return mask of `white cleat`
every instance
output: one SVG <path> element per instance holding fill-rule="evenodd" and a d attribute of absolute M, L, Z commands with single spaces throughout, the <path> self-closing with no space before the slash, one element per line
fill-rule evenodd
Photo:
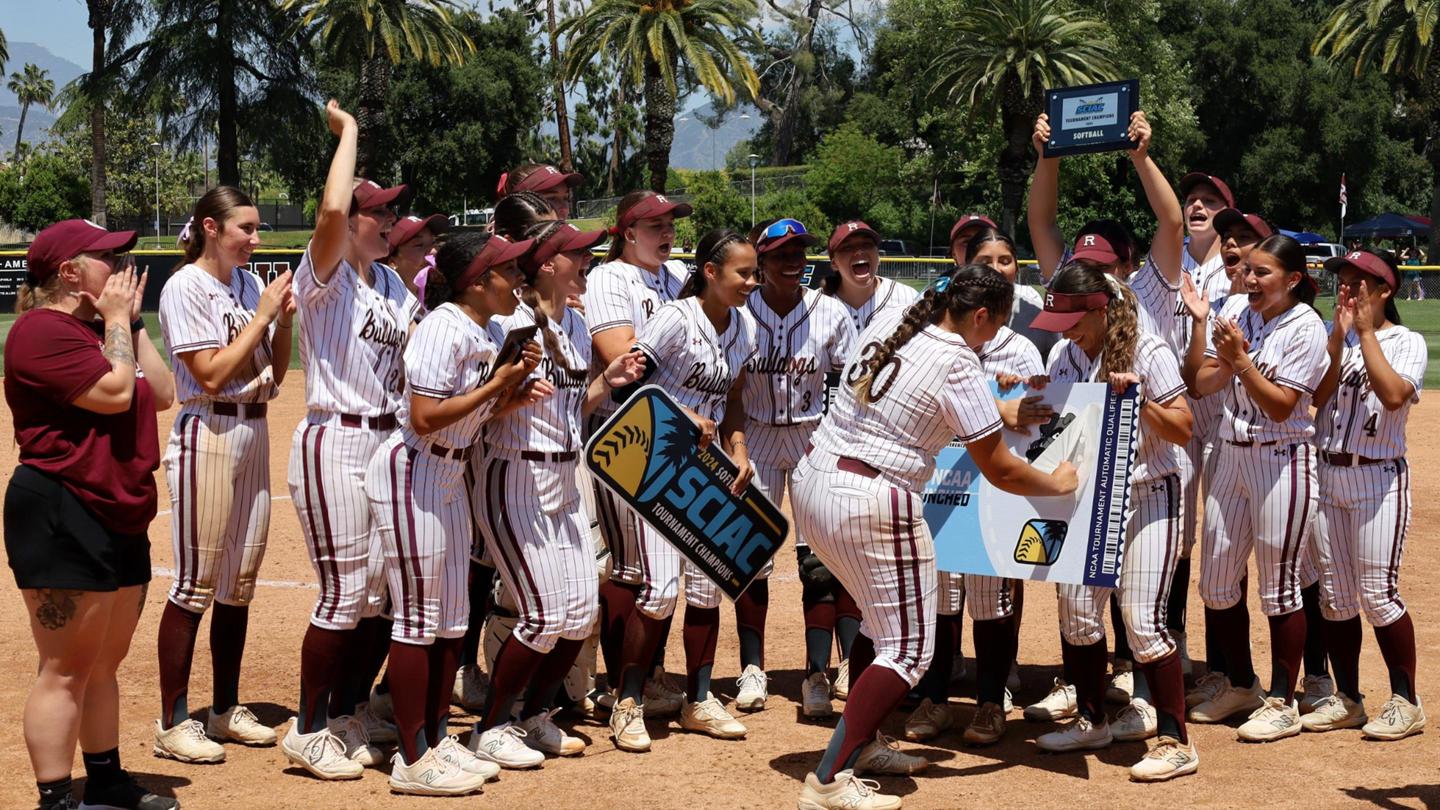
<path fill-rule="evenodd" d="M 353 715 L 330 719 L 327 724 L 327 728 L 335 738 L 339 740 L 344 748 L 346 757 L 366 767 L 378 766 L 383 760 L 383 753 L 370 743 L 364 724 Z"/>
<path fill-rule="evenodd" d="M 828 784 L 821 783 L 813 772 L 807 773 L 798 804 L 799 810 L 898 810 L 903 806 L 900 797 L 878 793 L 879 784 L 873 780 L 861 779 L 849 770 L 836 773 L 833 781 Z"/>
<path fill-rule="evenodd" d="M 807 718 L 825 718 L 833 715 L 833 707 L 831 701 L 831 686 L 824 672 L 816 672 L 809 675 L 802 684 L 802 715 Z"/>
<path fill-rule="evenodd" d="M 839 660 L 837 668 L 837 675 L 833 684 L 834 698 L 841 701 L 847 700 L 850 685 L 849 680 L 849 663 L 848 658 Z"/>
<path fill-rule="evenodd" d="M 1106 702 L 1117 705 L 1124 705 L 1130 703 L 1134 690 L 1134 682 L 1133 663 L 1122 659 L 1114 661 L 1114 671 L 1110 684 L 1107 688 L 1105 698 Z"/>
<path fill-rule="evenodd" d="M 212 709 L 207 720 L 206 733 L 212 739 L 223 742 L 234 742 L 249 746 L 261 747 L 275 745 L 277 741 L 277 735 L 273 729 L 260 723 L 258 719 L 248 707 L 237 704 L 225 712 L 217 715 Z"/>
<path fill-rule="evenodd" d="M 1159 739 L 1156 746 L 1150 750 L 1142 760 L 1130 768 L 1130 777 L 1132 781 L 1143 782 L 1156 782 L 1165 781 L 1194 772 L 1198 769 L 1199 758 L 1198 753 L 1193 744 L 1182 744 L 1175 738 L 1166 736 Z"/>
<path fill-rule="evenodd" d="M 1191 709 L 1203 703 L 1212 701 L 1220 695 L 1229 685 L 1228 677 L 1222 672 L 1209 672 L 1197 679 L 1194 687 L 1186 693 L 1186 703 L 1187 709 Z"/>
<path fill-rule="evenodd" d="M 1375 740 L 1396 741 L 1421 732 L 1426 724 L 1426 717 L 1417 695 L 1417 702 L 1413 704 L 1400 695 L 1394 694 L 1383 706 L 1380 714 L 1361 729 L 1364 737 Z"/>
<path fill-rule="evenodd" d="M 683 729 L 704 734 L 719 739 L 743 739 L 747 733 L 747 728 L 726 711 L 717 698 L 710 694 L 702 701 L 687 703 L 681 712 L 680 724 Z"/>
<path fill-rule="evenodd" d="M 1355 702 L 1340 693 L 1320 700 L 1310 712 L 1301 714 L 1300 721 L 1303 731 L 1320 732 L 1361 727 L 1367 723 L 1368 719 L 1362 702 Z"/>
<path fill-rule="evenodd" d="M 187 719 L 165 730 L 157 719 L 154 724 L 155 734 L 153 753 L 158 757 L 167 758 L 194 764 L 209 764 L 223 762 L 227 756 L 223 746 L 207 737 L 204 726 L 197 720 Z"/>
<path fill-rule="evenodd" d="M 1200 704 L 1192 708 L 1189 713 L 1189 720 L 1199 723 L 1220 723 L 1237 714 L 1254 712 L 1264 706 L 1265 698 L 1257 678 L 1249 688 L 1235 687 L 1226 681 L 1224 687 L 1214 699 Z"/>
<path fill-rule="evenodd" d="M 448 735 L 432 750 L 445 764 L 481 776 L 487 780 L 495 779 L 499 776 L 501 768 L 498 764 L 479 757 L 462 744 L 455 735 Z"/>
<path fill-rule="evenodd" d="M 1298 707 L 1302 716 L 1311 713 L 1321 701 L 1336 694 L 1334 683 L 1330 675 L 1326 674 L 1316 675 L 1317 676 L 1307 675 L 1302 679 L 1302 692 L 1299 698 Z"/>
<path fill-rule="evenodd" d="M 525 733 L 523 740 L 527 746 L 542 753 L 557 756 L 577 756 L 583 754 L 586 747 L 585 741 L 567 734 L 554 723 L 553 716 L 559 709 L 553 709 L 523 720 L 520 725 Z"/>
<path fill-rule="evenodd" d="M 429 749 L 413 764 L 407 765 L 399 752 L 392 759 L 392 769 L 389 780 L 391 790 L 398 793 L 425 796 L 458 796 L 482 791 L 486 777 L 446 763 L 438 754 L 436 749 Z"/>
<path fill-rule="evenodd" d="M 666 717 L 678 713 L 686 702 L 685 693 L 674 681 L 669 674 L 657 667 L 652 676 L 644 685 L 642 696 L 647 716 L 655 717 Z"/>
<path fill-rule="evenodd" d="M 737 680 L 737 686 L 736 709 L 743 711 L 757 711 L 764 708 L 768 695 L 768 676 L 760 667 L 753 665 L 747 665 Z"/>
<path fill-rule="evenodd" d="M 926 758 L 902 752 L 895 740 L 877 731 L 875 740 L 867 744 L 861 751 L 855 762 L 853 770 L 857 774 L 897 775 L 902 776 L 916 773 L 925 769 L 931 763 Z"/>
<path fill-rule="evenodd" d="M 479 712 L 483 710 L 489 687 L 489 680 L 487 675 L 477 667 L 463 666 L 457 670 L 452 688 L 451 704 L 460 706 L 470 712 Z"/>
<path fill-rule="evenodd" d="M 1073 685 L 1067 684 L 1057 677 L 1048 695 L 1040 701 L 1025 707 L 1023 715 L 1026 720 L 1037 722 L 1054 721 L 1073 717 L 1077 714 L 1076 691 Z"/>
<path fill-rule="evenodd" d="M 1237 739 L 1249 742 L 1271 742 L 1300 734 L 1302 729 L 1299 711 L 1294 702 L 1275 697 L 1264 697 L 1262 706 L 1251 714 L 1248 720 L 1237 729 Z"/>
<path fill-rule="evenodd" d="M 1158 718 L 1156 710 L 1145 700 L 1137 697 L 1117 712 L 1115 718 L 1110 724 L 1112 736 L 1119 741 L 1136 741 L 1148 739 L 1156 735 L 1158 728 Z"/>
<path fill-rule="evenodd" d="M 1036 743 L 1042 750 L 1053 753 L 1064 753 L 1083 750 L 1095 750 L 1109 746 L 1113 740 L 1108 724 L 1095 725 L 1087 718 L 1081 715 L 1061 729 L 1038 737 Z"/>
<path fill-rule="evenodd" d="M 372 744 L 383 745 L 393 745 L 398 744 L 398 730 L 395 725 L 379 716 L 373 709 L 370 702 L 358 704 L 354 715 L 364 725 L 368 738 Z"/>
<path fill-rule="evenodd" d="M 527 732 L 512 723 L 505 723 L 478 733 L 472 733 L 468 747 L 478 757 L 492 762 L 506 769 L 529 769 L 538 767 L 544 763 L 544 754 L 528 746 L 524 741 Z"/>
<path fill-rule="evenodd" d="M 298 718 L 296 718 L 279 746 L 287 760 L 324 780 L 340 780 L 359 779 L 363 772 L 363 765 L 347 757 L 344 743 L 333 735 L 327 727 L 309 734 L 298 733 Z"/>
<path fill-rule="evenodd" d="M 630 698 L 626 698 L 614 704 L 609 720 L 610 731 L 616 747 L 621 750 L 632 752 L 645 752 L 651 749 L 651 741 L 644 723 L 645 713 L 644 707 Z"/>

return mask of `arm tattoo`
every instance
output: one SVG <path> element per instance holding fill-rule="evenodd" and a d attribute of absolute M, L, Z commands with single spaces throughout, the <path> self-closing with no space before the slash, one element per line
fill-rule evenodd
<path fill-rule="evenodd" d="M 82 590 L 41 589 L 37 592 L 39 603 L 36 609 L 36 617 L 41 626 L 49 630 L 58 630 L 64 627 L 74 616 L 78 608 L 76 600 L 81 596 Z"/>
<path fill-rule="evenodd" d="M 106 328 L 104 347 L 102 355 L 113 364 L 127 364 L 133 367 L 136 365 L 135 353 L 132 338 L 127 328 L 120 324 L 113 324 Z"/>

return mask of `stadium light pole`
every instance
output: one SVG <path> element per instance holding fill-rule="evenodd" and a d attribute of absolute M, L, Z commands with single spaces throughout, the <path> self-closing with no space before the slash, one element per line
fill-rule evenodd
<path fill-rule="evenodd" d="M 751 196 L 752 210 L 751 225 L 752 231 L 756 223 L 756 169 L 759 159 L 759 155 L 754 153 L 749 153 L 748 158 L 751 170 Z"/>
<path fill-rule="evenodd" d="M 159 230 L 160 226 L 160 186 L 159 163 L 162 144 L 157 141 L 150 144 L 154 154 L 155 197 L 154 204 L 154 208 L 155 216 L 154 221 L 155 235 L 157 239 L 157 248 L 160 236 Z"/>

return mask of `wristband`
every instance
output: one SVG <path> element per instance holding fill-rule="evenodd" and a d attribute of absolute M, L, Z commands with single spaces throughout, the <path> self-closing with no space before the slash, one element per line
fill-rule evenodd
<path fill-rule="evenodd" d="M 145 322 L 142 314 L 131 322 L 130 328 L 132 333 L 140 331 L 145 328 Z"/>
<path fill-rule="evenodd" d="M 1245 367 L 1245 368 L 1238 371 L 1237 375 L 1242 377 L 1247 373 L 1255 369 L 1253 362 Z"/>

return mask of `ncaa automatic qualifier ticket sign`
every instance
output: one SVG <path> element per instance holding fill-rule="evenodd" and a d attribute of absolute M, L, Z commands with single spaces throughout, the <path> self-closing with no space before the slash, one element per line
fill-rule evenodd
<path fill-rule="evenodd" d="M 1065 459 L 1076 465 L 1080 480 L 1078 490 L 1070 496 L 1028 498 L 1003 492 L 985 479 L 962 446 L 949 446 L 938 455 L 935 472 L 923 491 L 924 515 L 935 541 L 937 568 L 943 571 L 1106 587 L 1117 585 L 1125 544 L 1130 471 L 1133 464 L 1139 415 L 1136 386 L 1117 396 L 1105 383 L 1050 384 L 1040 393 L 1057 414 L 1048 424 L 1033 426 L 1027 434 L 1003 429 L 1003 440 L 1012 451 L 1047 473 Z M 1018 387 L 1005 394 L 992 382 L 998 398 L 1008 400 L 1034 393 Z"/>
<path fill-rule="evenodd" d="M 661 388 L 650 384 L 640 389 L 592 436 L 586 447 L 586 462 L 592 474 L 710 578 L 732 601 L 740 596 L 782 545 L 789 528 L 787 519 L 753 481 L 739 498 L 729 492 L 738 472 L 735 464 L 721 451 L 718 440 L 705 449 L 698 447 L 699 429 L 676 401 Z"/>
<path fill-rule="evenodd" d="M 1046 91 L 1047 112 L 1051 129 L 1051 136 L 1044 146 L 1044 156 L 1049 158 L 1096 152 L 1133 149 L 1137 144 L 1128 137 L 1130 117 L 1139 107 L 1139 83 L 1137 78 L 1125 81 L 1050 90 Z"/>

